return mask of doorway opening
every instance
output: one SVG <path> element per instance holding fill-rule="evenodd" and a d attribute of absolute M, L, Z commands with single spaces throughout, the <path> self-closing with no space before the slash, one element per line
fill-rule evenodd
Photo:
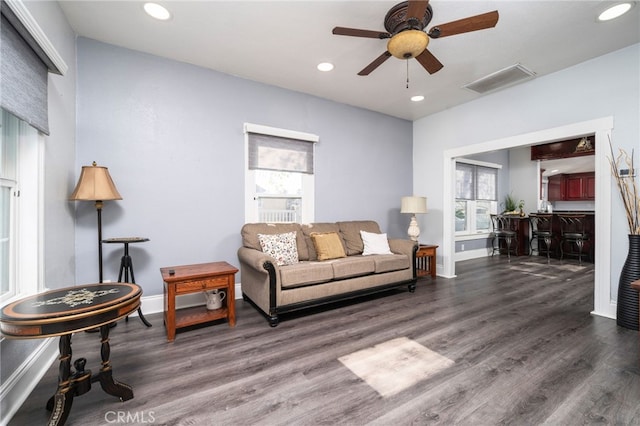
<path fill-rule="evenodd" d="M 481 143 L 452 149 L 444 151 L 443 174 L 445 178 L 443 196 L 443 243 L 442 251 L 443 261 L 443 276 L 455 277 L 455 158 L 511 148 L 524 147 L 590 135 L 595 135 L 596 146 L 595 161 L 596 191 L 595 210 L 595 222 L 596 234 L 595 239 L 598 243 L 595 248 L 594 307 L 592 314 L 616 319 L 616 305 L 611 302 L 610 273 L 611 239 L 608 231 L 611 220 L 611 174 L 606 154 L 613 126 L 613 116 L 597 119 Z"/>

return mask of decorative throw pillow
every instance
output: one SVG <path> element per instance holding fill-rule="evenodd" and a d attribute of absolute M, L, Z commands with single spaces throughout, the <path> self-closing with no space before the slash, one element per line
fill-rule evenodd
<path fill-rule="evenodd" d="M 380 234 L 372 233 L 364 231 L 360 231 L 360 232 L 364 246 L 364 249 L 362 255 L 387 254 L 392 254 L 388 243 L 387 234 L 385 233 Z"/>
<path fill-rule="evenodd" d="M 346 257 L 346 254 L 339 236 L 336 232 L 330 233 L 312 233 L 311 236 L 317 255 L 318 260 L 320 261 Z"/>
<path fill-rule="evenodd" d="M 278 266 L 288 265 L 298 263 L 299 261 L 296 242 L 296 231 L 278 234 L 258 234 L 258 238 L 263 252 L 274 258 Z"/>

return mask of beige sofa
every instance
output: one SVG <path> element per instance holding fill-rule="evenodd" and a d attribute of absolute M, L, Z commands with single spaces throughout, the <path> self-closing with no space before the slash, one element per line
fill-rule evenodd
<path fill-rule="evenodd" d="M 410 240 L 388 239 L 381 232 L 378 224 L 373 221 L 346 221 L 333 223 L 297 224 L 273 224 L 259 223 L 245 224 L 242 229 L 242 246 L 238 251 L 243 299 L 247 300 L 265 315 L 273 328 L 279 323 L 279 314 L 343 299 L 355 297 L 407 284 L 410 293 L 414 291 L 416 282 L 415 258 L 418 244 Z"/>

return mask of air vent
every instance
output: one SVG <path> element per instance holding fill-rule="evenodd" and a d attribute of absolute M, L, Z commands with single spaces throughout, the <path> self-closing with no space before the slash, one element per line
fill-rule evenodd
<path fill-rule="evenodd" d="M 473 82 L 463 86 L 463 88 L 482 94 L 501 88 L 507 87 L 515 84 L 535 77 L 535 73 L 529 70 L 520 64 L 515 64 L 484 77 Z"/>

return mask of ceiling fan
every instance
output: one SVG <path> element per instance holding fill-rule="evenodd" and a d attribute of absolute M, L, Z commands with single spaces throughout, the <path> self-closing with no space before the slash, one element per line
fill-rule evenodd
<path fill-rule="evenodd" d="M 415 58 L 431 75 L 439 70 L 444 66 L 427 48 L 430 38 L 433 39 L 495 27 L 499 17 L 498 11 L 494 11 L 461 19 L 432 27 L 428 32 L 423 31 L 432 19 L 433 12 L 428 0 L 408 0 L 393 6 L 387 13 L 384 20 L 384 25 L 387 31 L 377 31 L 340 27 L 334 27 L 332 34 L 369 38 L 388 39 L 387 50 L 357 74 L 365 77 L 392 56 L 402 59 Z"/>

